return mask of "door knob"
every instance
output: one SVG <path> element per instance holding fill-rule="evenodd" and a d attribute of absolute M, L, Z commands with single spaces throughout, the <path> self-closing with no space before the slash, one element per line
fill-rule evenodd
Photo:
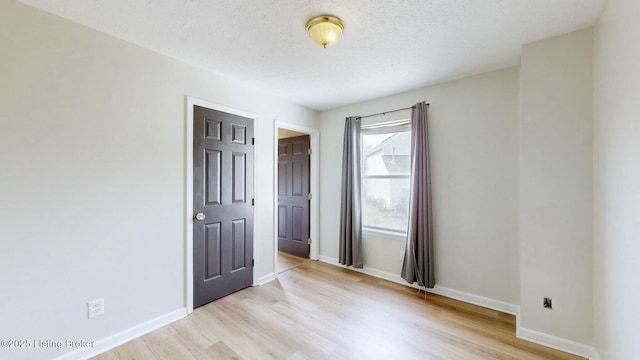
<path fill-rule="evenodd" d="M 198 220 L 204 220 L 206 217 L 207 216 L 203 213 L 198 213 L 195 215 L 195 219 Z"/>

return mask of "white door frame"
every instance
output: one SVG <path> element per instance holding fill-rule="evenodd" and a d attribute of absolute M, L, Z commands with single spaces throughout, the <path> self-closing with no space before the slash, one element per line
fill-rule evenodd
<path fill-rule="evenodd" d="M 193 312 L 193 224 L 194 220 L 193 207 L 193 106 L 195 105 L 249 118 L 254 119 L 254 138 L 257 134 L 256 130 L 256 115 L 219 104 L 196 98 L 190 96 L 186 96 L 185 157 L 185 207 L 184 211 L 185 221 L 185 232 L 184 236 L 185 240 L 185 303 L 188 315 Z M 253 258 L 256 259 L 256 235 L 257 221 L 254 207 Z M 257 162 L 254 150 L 254 170 L 253 174 L 254 180 L 254 198 L 257 198 L 255 182 L 257 178 Z M 253 271 L 254 282 L 256 278 L 256 269 L 254 266 Z"/>
<path fill-rule="evenodd" d="M 312 154 L 310 157 L 310 190 L 312 197 L 310 204 L 310 236 L 312 239 L 312 243 L 310 247 L 310 259 L 314 260 L 318 260 L 319 256 L 319 230 L 318 228 L 319 220 L 319 153 L 320 135 L 319 130 L 285 122 L 274 120 L 274 133 L 273 137 L 274 145 L 274 188 L 273 192 L 274 198 L 274 207 L 273 211 L 274 217 L 274 271 L 277 277 L 278 259 L 278 206 L 277 202 L 278 188 L 278 129 L 284 129 L 294 131 L 310 135 L 310 146 L 312 150 Z"/>

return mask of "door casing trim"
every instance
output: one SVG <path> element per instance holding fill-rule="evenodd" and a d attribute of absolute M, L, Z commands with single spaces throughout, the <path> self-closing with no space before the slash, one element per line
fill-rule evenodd
<path fill-rule="evenodd" d="M 189 96 L 185 96 L 185 174 L 184 178 L 185 184 L 185 206 L 184 210 L 185 230 L 184 237 L 185 241 L 184 245 L 185 253 L 185 297 L 184 295 L 185 306 L 188 314 L 193 313 L 193 298 L 194 294 L 193 283 L 193 221 L 194 217 L 193 210 L 193 106 L 196 105 L 244 117 L 254 119 L 254 129 L 255 129 L 257 115 L 223 105 Z M 255 214 L 255 208 L 254 206 L 253 258 L 256 259 L 256 235 L 258 227 L 258 220 Z M 253 192 L 254 198 L 258 198 L 256 191 L 255 181 L 258 177 L 255 156 L 255 147 L 254 149 L 254 163 L 253 167 L 254 187 Z M 255 266 L 253 270 L 254 283 L 257 275 Z M 254 137 L 257 137 L 257 132 L 254 130 Z"/>
<path fill-rule="evenodd" d="M 274 273 L 277 273 L 278 265 L 278 220 L 276 215 L 278 210 L 277 205 L 278 167 L 278 128 L 290 130 L 310 135 L 310 146 L 312 150 L 312 154 L 310 157 L 310 190 L 312 197 L 310 204 L 310 236 L 312 239 L 312 243 L 310 247 L 310 259 L 315 260 L 319 260 L 319 167 L 319 156 L 320 134 L 319 130 L 285 122 L 274 120 L 274 135 L 273 139 L 274 145 L 274 186 L 273 193 L 274 199 L 273 203 L 274 225 Z"/>

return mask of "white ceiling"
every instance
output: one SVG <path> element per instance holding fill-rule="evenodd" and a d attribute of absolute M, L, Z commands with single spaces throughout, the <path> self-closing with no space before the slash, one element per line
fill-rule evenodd
<path fill-rule="evenodd" d="M 25 3 L 142 46 L 237 80 L 264 91 L 317 110 L 322 110 L 392 94 L 460 77 L 518 64 L 522 45 L 527 43 L 593 25 L 607 0 L 266 0 L 20 0 Z M 338 43 L 326 49 L 316 46 L 303 29 L 308 18 L 327 13 L 340 17 L 345 23 L 344 34 Z"/>

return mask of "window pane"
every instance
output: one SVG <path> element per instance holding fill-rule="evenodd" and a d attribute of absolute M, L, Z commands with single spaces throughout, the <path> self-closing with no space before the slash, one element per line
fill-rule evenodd
<path fill-rule="evenodd" d="M 377 179 L 363 179 L 362 184 L 362 213 L 363 225 L 368 226 L 396 230 L 404 232 L 407 230 L 409 187 L 409 178 L 393 179 Z"/>
<path fill-rule="evenodd" d="M 410 171 L 410 144 L 411 142 L 410 131 L 402 131 L 404 132 L 369 135 L 362 135 L 363 172 L 363 176 L 372 175 L 408 175 Z"/>

